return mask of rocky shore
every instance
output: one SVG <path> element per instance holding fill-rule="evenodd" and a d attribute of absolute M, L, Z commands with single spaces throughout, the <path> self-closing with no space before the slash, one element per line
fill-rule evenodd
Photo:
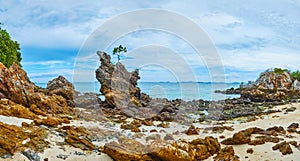
<path fill-rule="evenodd" d="M 99 99 L 99 94 L 91 93 L 78 93 L 70 82 L 61 76 L 49 82 L 46 88 L 40 88 L 30 81 L 25 71 L 14 63 L 9 69 L 0 62 L 0 160 L 117 160 L 154 160 L 158 161 L 189 160 L 266 160 L 297 160 L 300 156 L 300 102 L 300 85 L 297 80 L 293 80 L 288 72 L 279 74 L 270 72 L 263 73 L 257 81 L 246 86 L 242 86 L 238 89 L 230 89 L 226 91 L 217 91 L 224 93 L 237 93 L 242 94 L 240 98 L 217 101 L 210 101 L 200 100 L 186 101 L 178 99 L 174 100 L 168 100 L 164 98 L 153 98 L 142 92 L 138 86 L 139 74 L 138 70 L 128 72 L 122 63 L 112 64 L 109 55 L 104 52 L 97 52 L 101 63 L 96 72 L 96 77 L 101 85 L 100 93 L 104 96 L 105 100 Z"/>

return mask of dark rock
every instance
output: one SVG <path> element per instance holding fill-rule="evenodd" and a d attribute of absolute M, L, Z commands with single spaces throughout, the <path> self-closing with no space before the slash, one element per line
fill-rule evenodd
<path fill-rule="evenodd" d="M 277 143 L 281 140 L 277 137 L 272 137 L 267 135 L 265 136 L 256 136 L 255 138 L 262 140 L 266 141 L 264 142 L 270 142 Z"/>
<path fill-rule="evenodd" d="M 232 138 L 229 138 L 222 141 L 221 143 L 227 145 L 233 145 L 246 144 L 250 143 L 251 139 L 251 135 L 254 134 L 264 134 L 264 130 L 256 127 L 252 128 L 249 128 L 245 130 L 240 131 L 234 134 Z"/>
<path fill-rule="evenodd" d="M 86 93 L 75 95 L 74 102 L 76 107 L 78 107 L 88 109 L 97 109 L 102 108 L 100 107 L 104 104 L 103 103 L 99 97 L 99 94 L 94 93 L 90 92 L 91 93 Z"/>
<path fill-rule="evenodd" d="M 100 58 L 101 65 L 96 71 L 96 79 L 100 82 L 101 86 L 100 91 L 105 97 L 105 101 L 114 107 L 121 108 L 125 108 L 129 105 L 133 105 L 139 107 L 143 107 L 142 103 L 146 104 L 149 99 L 144 93 L 142 98 L 140 88 L 137 87 L 137 82 L 139 78 L 140 80 L 138 69 L 132 72 L 128 72 L 124 66 L 119 62 L 115 65 L 111 63 L 110 59 L 111 59 L 109 55 L 104 52 L 96 52 Z"/>
<path fill-rule="evenodd" d="M 297 132 L 297 128 L 299 128 L 299 124 L 297 123 L 292 123 L 292 124 L 288 126 L 287 131 L 290 132 Z"/>
<path fill-rule="evenodd" d="M 164 138 L 164 140 L 175 140 L 171 134 L 166 134 Z"/>
<path fill-rule="evenodd" d="M 239 157 L 235 155 L 235 154 L 234 150 L 232 146 L 228 146 L 220 150 L 214 158 L 215 161 L 239 161 Z"/>
<path fill-rule="evenodd" d="M 57 158 L 65 160 L 66 159 L 70 156 L 69 155 L 61 154 L 60 154 L 56 156 Z"/>
<path fill-rule="evenodd" d="M 286 132 L 282 126 L 276 126 L 266 129 L 265 134 L 269 135 L 278 136 L 278 134 L 286 134 Z"/>
<path fill-rule="evenodd" d="M 197 130 L 194 125 L 191 125 L 188 130 L 184 131 L 185 134 L 190 135 L 198 135 L 199 134 Z"/>
<path fill-rule="evenodd" d="M 274 151 L 279 149 L 280 152 L 284 155 L 288 154 L 292 154 L 293 152 L 289 144 L 285 141 L 280 143 L 279 143 L 272 147 L 272 148 Z"/>
<path fill-rule="evenodd" d="M 46 91 L 48 95 L 52 95 L 54 94 L 59 95 L 66 99 L 67 102 L 69 106 L 74 107 L 74 102 L 75 90 L 73 84 L 68 81 L 67 79 L 62 76 L 58 76 L 58 77 L 52 80 L 47 83 Z"/>
<path fill-rule="evenodd" d="M 251 154 L 255 151 L 251 148 L 249 148 L 249 150 L 248 148 L 246 152 Z"/>
<path fill-rule="evenodd" d="M 31 150 L 27 150 L 20 152 L 25 156 L 31 161 L 40 161 L 41 158 L 40 157 L 37 153 Z"/>
<path fill-rule="evenodd" d="M 265 141 L 263 139 L 260 139 L 256 140 L 252 140 L 247 144 L 252 145 L 260 145 L 265 144 Z"/>

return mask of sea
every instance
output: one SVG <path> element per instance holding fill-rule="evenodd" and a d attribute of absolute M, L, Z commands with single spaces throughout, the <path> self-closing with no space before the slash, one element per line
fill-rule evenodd
<path fill-rule="evenodd" d="M 228 98 L 236 98 L 241 96 L 237 94 L 231 95 L 227 95 L 213 92 L 216 90 L 223 90 L 231 88 L 236 88 L 240 86 L 240 83 L 234 82 L 236 83 L 204 82 L 139 82 L 138 85 L 140 87 L 141 91 L 149 95 L 153 98 L 166 98 L 170 100 L 179 99 L 188 101 L 201 99 L 206 100 L 222 100 Z M 99 82 L 75 82 L 74 85 L 76 90 L 82 93 L 92 92 L 99 93 L 100 86 Z M 45 83 L 35 83 L 39 86 L 44 88 L 48 85 Z M 104 96 L 100 96 L 101 99 L 104 99 Z"/>

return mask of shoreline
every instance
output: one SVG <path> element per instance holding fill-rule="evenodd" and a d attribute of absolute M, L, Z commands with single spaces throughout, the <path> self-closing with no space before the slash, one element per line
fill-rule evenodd
<path fill-rule="evenodd" d="M 291 103 L 283 105 L 275 106 L 274 109 L 283 111 L 265 115 L 257 116 L 256 120 L 242 123 L 238 123 L 233 120 L 221 121 L 216 121 L 213 123 L 192 123 L 199 131 L 199 135 L 187 135 L 183 132 L 189 128 L 189 126 L 174 122 L 170 122 L 169 127 L 165 128 L 156 126 L 163 123 L 159 121 L 153 123 L 155 124 L 151 126 L 142 125 L 140 128 L 145 136 L 136 139 L 143 144 L 147 144 L 146 138 L 156 136 L 160 135 L 161 140 L 166 134 L 171 134 L 174 140 L 185 140 L 190 141 L 199 138 L 210 136 L 217 138 L 220 142 L 230 137 L 237 132 L 252 127 L 256 127 L 266 129 L 275 126 L 282 126 L 285 130 L 291 123 L 300 123 L 300 103 Z M 63 142 L 63 138 L 54 134 L 52 130 L 51 131 L 47 139 L 51 144 L 51 148 L 46 149 L 44 153 L 37 153 L 42 159 L 47 158 L 51 160 L 62 160 L 57 157 L 66 157 L 66 160 L 84 160 L 88 159 L 111 160 L 109 156 L 102 152 L 101 155 L 94 152 L 88 152 L 66 145 L 62 147 L 57 145 L 57 141 Z M 245 144 L 239 145 L 233 145 L 234 150 L 236 155 L 240 157 L 239 160 L 260 160 L 268 158 L 270 160 L 295 160 L 300 157 L 299 149 L 291 146 L 293 153 L 288 155 L 283 155 L 278 151 L 273 151 L 271 147 L 275 145 L 274 143 L 266 143 L 262 145 L 249 145 Z M 73 120 L 68 126 L 84 126 L 85 128 L 94 130 L 98 128 L 102 133 L 108 131 L 113 132 L 112 129 L 120 133 L 111 139 L 92 143 L 103 146 L 107 143 L 115 140 L 122 135 L 133 136 L 138 133 L 131 132 L 120 128 L 121 123 L 107 122 L 103 121 L 103 122 Z M 294 133 L 287 133 L 287 135 L 278 136 L 286 141 L 296 141 L 300 146 L 300 134 Z M 205 132 L 205 128 L 212 127 L 218 127 L 221 126 L 228 126 L 233 128 L 233 131 L 224 130 L 222 133 L 214 133 L 210 130 Z M 4 159 L 7 160 L 21 160 L 25 159 L 23 155 L 18 153 L 11 159 Z M 295 111 L 286 113 L 285 110 L 291 107 L 296 107 Z M 254 152 L 251 155 L 246 152 L 248 148 L 252 148 Z M 10 118 L 13 119 L 5 123 L 17 121 L 20 118 Z M 148 132 L 155 129 L 159 132 L 155 133 Z M 213 156 L 206 159 L 207 160 L 213 160 Z M 222 144 L 221 144 L 222 149 L 227 146 Z M 127 119 L 128 123 L 134 119 Z M 78 155 L 74 153 L 83 154 L 85 155 Z M 288 138 L 292 136 L 295 138 Z M 179 134 L 173 134 L 177 132 Z"/>

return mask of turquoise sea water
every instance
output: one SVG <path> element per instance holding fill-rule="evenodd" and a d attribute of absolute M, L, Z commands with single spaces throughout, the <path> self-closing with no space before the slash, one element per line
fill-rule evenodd
<path fill-rule="evenodd" d="M 178 98 L 189 101 L 194 99 L 215 100 L 219 100 L 227 98 L 232 98 L 239 97 L 239 95 L 226 95 L 213 92 L 216 90 L 224 90 L 232 87 L 236 88 L 239 87 L 239 83 L 217 83 L 195 82 L 139 82 L 139 86 L 143 92 L 148 94 L 152 97 L 157 98 L 167 98 L 171 100 Z M 92 92 L 99 93 L 100 85 L 98 82 L 75 82 L 74 84 L 76 90 L 83 93 L 86 92 Z M 46 83 L 38 83 L 36 84 L 42 87 L 46 87 Z"/>

